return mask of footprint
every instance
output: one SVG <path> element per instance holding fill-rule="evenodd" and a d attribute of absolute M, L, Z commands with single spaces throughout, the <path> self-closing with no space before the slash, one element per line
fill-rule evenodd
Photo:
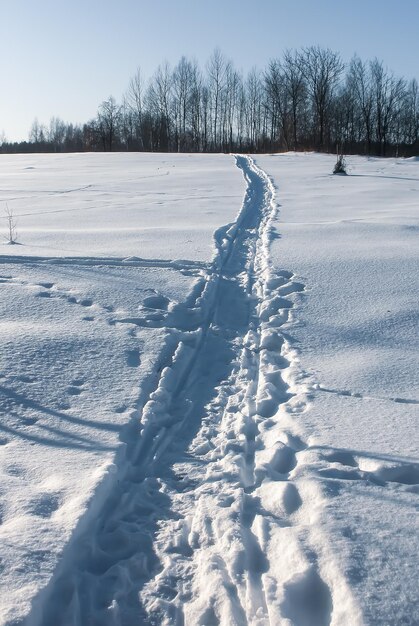
<path fill-rule="evenodd" d="M 6 469 L 6 472 L 8 475 L 17 477 L 22 476 L 25 474 L 25 470 L 18 465 L 16 464 L 11 464 L 13 465 L 9 465 Z"/>
<path fill-rule="evenodd" d="M 167 310 L 171 301 L 166 297 L 159 294 L 151 295 L 143 299 L 143 307 L 151 308 L 168 311 Z"/>
<path fill-rule="evenodd" d="M 72 387 L 73 386 L 80 387 L 84 385 L 85 381 L 83 379 L 79 378 L 72 380 L 71 382 Z"/>
<path fill-rule="evenodd" d="M 58 409 L 63 411 L 68 410 L 71 408 L 71 404 L 68 402 L 60 402 L 57 406 Z"/>
<path fill-rule="evenodd" d="M 127 365 L 130 367 L 137 367 L 141 364 L 141 360 L 139 351 L 134 349 L 127 352 Z"/>
<path fill-rule="evenodd" d="M 290 282 L 279 289 L 279 292 L 281 296 L 285 296 L 304 291 L 305 288 L 303 284 L 296 282 Z"/>
<path fill-rule="evenodd" d="M 161 326 L 160 322 L 165 319 L 165 314 L 161 312 L 156 312 L 152 313 L 148 313 L 143 317 L 137 317 L 117 319 L 112 319 L 108 321 L 109 325 L 114 326 L 117 324 L 132 324 L 138 327 L 159 327 Z"/>
<path fill-rule="evenodd" d="M 268 465 L 276 472 L 283 474 L 287 474 L 295 468 L 296 464 L 296 459 L 295 452 L 288 446 L 282 442 L 278 442 L 276 449 Z"/>
<path fill-rule="evenodd" d="M 164 320 L 165 320 L 166 316 L 161 310 L 155 310 L 157 311 L 147 313 L 145 318 L 147 322 L 154 322 L 154 321 L 158 322 Z"/>
<path fill-rule="evenodd" d="M 54 283 L 48 282 L 39 282 L 38 285 L 45 288 L 46 289 L 50 289 L 54 287 Z"/>
<path fill-rule="evenodd" d="M 263 418 L 271 418 L 277 413 L 279 405 L 287 401 L 290 396 L 279 374 L 274 372 L 269 374 L 269 380 L 264 381 L 261 385 L 257 393 L 256 402 L 256 411 L 259 416 Z"/>
<path fill-rule="evenodd" d="M 50 494 L 46 493 L 37 498 L 33 499 L 29 504 L 29 512 L 34 515 L 40 517 L 47 519 L 51 517 L 54 512 L 59 508 L 60 504 L 60 499 L 59 495 L 55 494 Z"/>
<path fill-rule="evenodd" d="M 302 500 L 296 486 L 289 481 L 285 486 L 282 496 L 282 504 L 285 511 L 287 515 L 291 515 L 299 509 L 302 504 Z"/>
<path fill-rule="evenodd" d="M 174 478 L 173 487 L 178 493 L 184 493 L 195 490 L 198 484 L 196 480 L 188 476 L 184 475 L 180 473 L 178 474 L 174 474 Z"/>
<path fill-rule="evenodd" d="M 371 473 L 378 479 L 387 482 L 394 482 L 409 485 L 419 485 L 419 466 L 415 464 L 404 464 L 404 465 L 388 467 L 384 466 Z"/>
<path fill-rule="evenodd" d="M 347 469 L 326 468 L 318 470 L 318 474 L 322 477 L 331 479 L 342 480 L 361 480 L 362 477 L 359 471 Z"/>
<path fill-rule="evenodd" d="M 268 321 L 270 317 L 284 310 L 287 310 L 293 307 L 293 303 L 286 299 L 279 296 L 274 296 L 274 297 L 262 303 L 259 316 L 261 321 Z"/>
<path fill-rule="evenodd" d="M 287 280 L 291 280 L 292 279 L 294 275 L 292 272 L 285 270 L 281 270 L 276 272 L 277 275 L 287 279 Z"/>
<path fill-rule="evenodd" d="M 287 279 L 283 277 L 279 276 L 269 278 L 266 283 L 267 288 L 271 290 L 274 290 L 284 285 L 287 281 Z"/>
<path fill-rule="evenodd" d="M 234 496 L 225 496 L 222 494 L 218 496 L 219 500 L 218 502 L 218 506 L 222 508 L 228 508 L 232 506 L 235 502 L 235 500 Z"/>
<path fill-rule="evenodd" d="M 81 389 L 77 386 L 72 386 L 70 385 L 67 389 L 67 393 L 70 395 L 75 396 L 79 395 L 82 393 L 82 389 Z"/>
<path fill-rule="evenodd" d="M 291 433 L 284 431 L 284 435 L 286 439 L 288 446 L 290 446 L 294 451 L 298 452 L 307 449 L 307 444 L 297 435 L 292 435 Z"/>
<path fill-rule="evenodd" d="M 27 375 L 21 375 L 17 377 L 17 381 L 18 380 L 25 383 L 34 383 L 36 379 L 35 378 L 35 377 Z"/>
<path fill-rule="evenodd" d="M 342 450 L 336 450 L 329 453 L 323 453 L 320 457 L 331 463 L 339 463 L 345 466 L 358 467 L 358 465 L 354 457 L 350 452 Z"/>
<path fill-rule="evenodd" d="M 168 578 L 162 580 L 164 581 L 160 581 L 156 591 L 157 596 L 162 599 L 171 602 L 178 594 L 178 590 L 176 587 L 176 581 L 175 577 L 171 576 Z M 165 580 L 169 580 L 168 584 L 166 584 Z"/>
<path fill-rule="evenodd" d="M 84 307 L 89 307 L 93 305 L 93 301 L 91 299 L 87 298 L 85 299 L 81 300 L 80 299 L 79 304 Z"/>
<path fill-rule="evenodd" d="M 284 339 L 277 330 L 273 329 L 264 329 L 261 335 L 260 350 L 264 349 L 275 352 L 279 353 L 281 350 L 284 343 Z"/>
<path fill-rule="evenodd" d="M 26 425 L 33 425 L 38 422 L 38 420 L 39 418 L 32 417 L 34 418 L 29 418 L 21 417 L 21 422 Z"/>
<path fill-rule="evenodd" d="M 106 555 L 110 559 L 114 562 L 116 561 L 128 559 L 134 555 L 138 550 L 132 531 L 121 526 L 114 528 L 111 525 L 109 529 L 104 528 L 97 538 L 98 546 Z"/>
<path fill-rule="evenodd" d="M 295 576 L 284 586 L 285 596 L 281 606 L 283 616 L 289 619 L 291 623 L 300 626 L 310 626 L 324 624 L 330 624 L 332 607 L 332 600 L 330 589 L 322 579 L 319 574 L 316 567 L 313 565 L 303 573 Z"/>

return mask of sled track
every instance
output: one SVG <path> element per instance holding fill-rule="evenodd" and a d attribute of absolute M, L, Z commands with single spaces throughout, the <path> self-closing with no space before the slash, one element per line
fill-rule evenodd
<path fill-rule="evenodd" d="M 293 304 L 289 296 L 305 290 L 289 271 L 273 271 L 268 251 L 274 234 L 272 224 L 277 211 L 273 184 L 250 157 L 236 156 L 236 162 L 247 182 L 247 189 L 237 221 L 215 232 L 217 254 L 202 289 L 195 293 L 190 306 L 201 322 L 196 330 L 177 330 L 175 346 L 166 350 L 166 360 L 153 391 L 147 397 L 139 414 L 141 430 L 127 445 L 104 503 L 85 519 L 68 546 L 49 586 L 36 598 L 27 626 L 64 626 L 213 625 L 346 624 L 345 615 L 351 614 L 352 624 L 357 624 L 357 611 L 316 521 L 322 502 L 321 490 L 305 471 L 304 455 L 309 454 L 299 423 L 307 404 L 307 395 L 297 359 L 286 332 Z"/>

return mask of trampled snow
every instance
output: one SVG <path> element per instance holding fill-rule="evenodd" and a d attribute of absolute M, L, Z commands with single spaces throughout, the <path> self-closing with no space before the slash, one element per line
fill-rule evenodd
<path fill-rule="evenodd" d="M 0 199 L 17 216 L 18 245 L 0 247 L 1 418 L 0 623 L 36 625 L 233 624 L 416 624 L 419 620 L 417 584 L 417 516 L 419 473 L 416 426 L 419 405 L 417 320 L 419 162 L 412 160 L 349 158 L 350 176 L 332 176 L 333 157 L 310 154 L 260 155 L 254 158 L 214 155 L 89 154 L 2 156 Z"/>

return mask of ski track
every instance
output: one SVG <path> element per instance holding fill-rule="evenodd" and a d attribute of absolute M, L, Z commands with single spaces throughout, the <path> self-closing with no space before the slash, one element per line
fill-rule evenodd
<path fill-rule="evenodd" d="M 347 478 L 355 478 L 354 457 L 347 451 L 310 448 L 305 441 L 300 417 L 306 409 L 310 393 L 287 331 L 291 324 L 295 296 L 305 288 L 289 271 L 272 269 L 269 250 L 277 208 L 273 183 L 250 157 L 234 157 L 248 184 L 242 208 L 236 221 L 215 232 L 217 251 L 214 262 L 178 316 L 167 311 L 167 303 L 157 296 L 147 304 L 162 315 L 149 315 L 145 320 L 171 328 L 178 340 L 167 353 L 155 387 L 139 410 L 140 430 L 126 445 L 125 456 L 117 461 L 117 471 L 104 503 L 79 525 L 48 587 L 40 593 L 25 624 L 35 626 L 227 625 L 316 625 L 362 623 L 358 609 L 318 523 L 325 499 L 318 478 L 341 478 L 336 465 L 351 465 Z M 116 316 L 112 323 L 145 326 L 144 318 L 120 319 Z M 323 462 L 314 480 L 309 469 L 314 458 Z"/>

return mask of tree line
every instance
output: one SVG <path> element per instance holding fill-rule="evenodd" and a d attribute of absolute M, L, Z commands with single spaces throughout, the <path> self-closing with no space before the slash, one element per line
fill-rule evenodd
<path fill-rule="evenodd" d="M 1 152 L 134 151 L 183 152 L 261 152 L 292 150 L 316 150 L 386 156 L 409 156 L 419 153 L 419 93 L 416 79 L 408 81 L 390 71 L 377 59 L 365 62 L 356 56 L 346 66 L 337 52 L 317 46 L 312 46 L 299 50 L 285 51 L 281 57 L 270 61 L 263 71 L 253 69 L 244 76 L 217 48 L 203 69 L 195 61 L 182 57 L 173 68 L 167 63 L 159 66 L 149 81 L 144 81 L 140 68 L 131 79 L 121 102 L 111 96 L 100 104 L 95 118 L 81 125 L 67 124 L 55 116 L 47 127 L 34 120 L 27 142 L 13 143 L 2 141 Z"/>

